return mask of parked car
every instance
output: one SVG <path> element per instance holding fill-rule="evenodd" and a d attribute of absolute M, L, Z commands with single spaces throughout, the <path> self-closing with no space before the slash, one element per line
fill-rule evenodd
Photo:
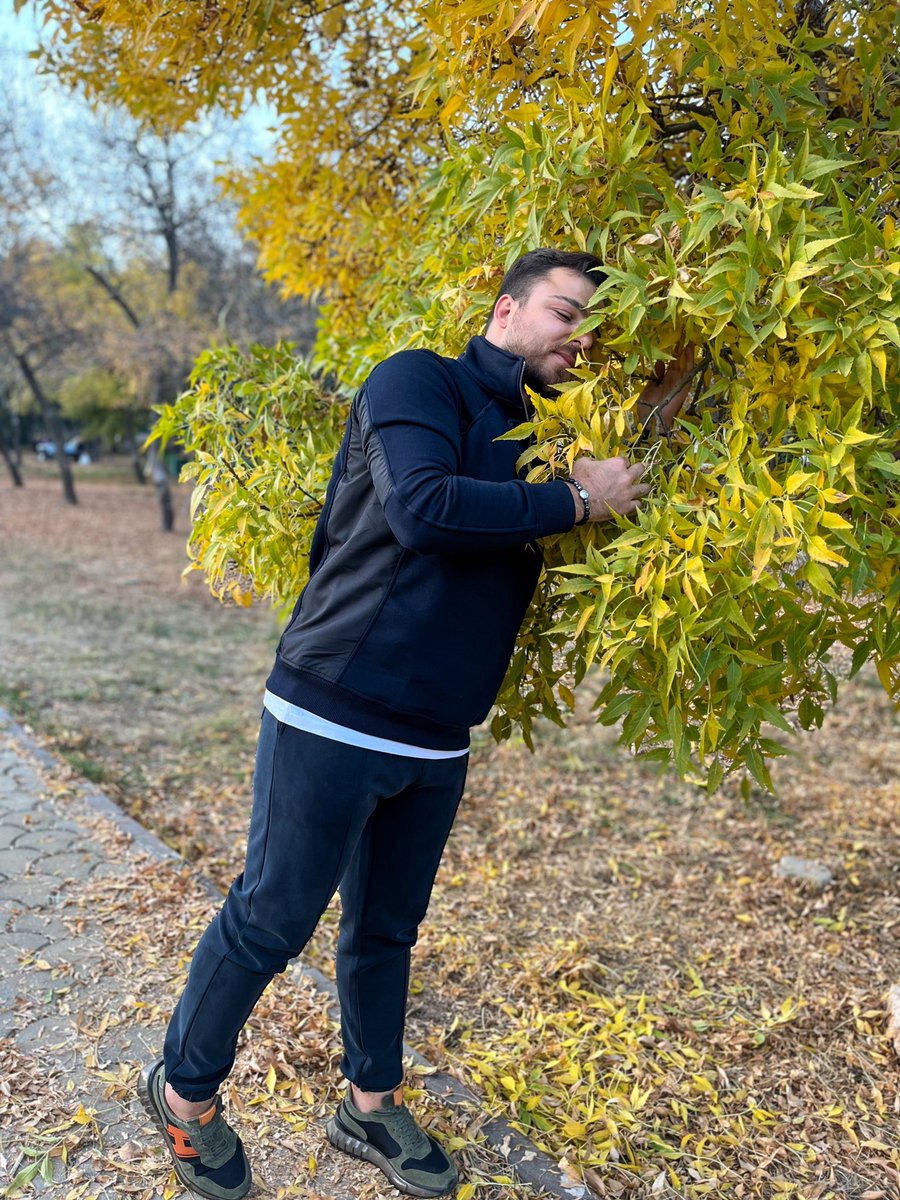
<path fill-rule="evenodd" d="M 76 436 L 67 440 L 63 446 L 64 452 L 68 458 L 76 461 L 81 459 L 86 452 L 86 448 L 82 439 Z M 39 459 L 45 461 L 56 457 L 56 444 L 53 440 L 42 439 L 35 443 L 34 449 Z"/>

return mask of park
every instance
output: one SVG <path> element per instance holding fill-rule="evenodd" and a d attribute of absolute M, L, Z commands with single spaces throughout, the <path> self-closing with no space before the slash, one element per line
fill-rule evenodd
<path fill-rule="evenodd" d="M 900 1194 L 900 723 L 900 593 L 896 56 L 889 5 L 596 5 L 315 5 L 75 6 L 36 0 L 43 69 L 104 115 L 103 168 L 117 185 L 87 216 L 69 208 L 76 165 L 41 157 L 40 115 L 13 89 L 3 134 L 0 332 L 0 873 L 4 1079 L 0 1092 L 0 1197 L 174 1197 L 186 1193 L 137 1098 L 140 1072 L 158 1053 L 197 941 L 243 863 L 263 686 L 293 604 L 308 578 L 310 545 L 357 388 L 385 357 L 415 347 L 454 355 L 483 330 L 505 268 L 536 246 L 563 246 L 602 258 L 605 272 L 578 333 L 594 343 L 560 387 L 535 393 L 509 436 L 521 444 L 520 478 L 540 487 L 569 476 L 580 457 L 642 459 L 653 487 L 638 511 L 542 538 L 544 569 L 494 709 L 472 731 L 467 786 L 411 956 L 404 1040 L 407 1094 L 422 1126 L 457 1161 L 459 1200 L 560 1196 L 887 1200 Z M 365 1200 L 397 1194 L 381 1172 L 328 1144 L 325 1124 L 341 1096 L 341 1033 L 333 990 L 340 901 L 334 898 L 299 960 L 269 985 L 245 1028 L 223 1096 L 254 1166 L 254 1195 Z M 638 395 L 687 344 L 695 347 L 688 398 L 673 426 L 641 413 Z M 267 142 L 241 124 L 262 95 L 278 134 Z"/>

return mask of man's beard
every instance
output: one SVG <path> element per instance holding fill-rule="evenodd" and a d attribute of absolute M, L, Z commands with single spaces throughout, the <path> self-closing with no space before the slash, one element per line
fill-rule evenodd
<path fill-rule="evenodd" d="M 514 324 L 506 348 L 509 352 L 520 355 L 525 359 L 523 375 L 523 384 L 543 397 L 552 398 L 558 395 L 554 387 L 568 378 L 568 372 L 560 369 L 561 364 L 550 357 L 554 351 L 559 351 L 566 347 L 574 360 L 576 352 L 567 343 L 556 346 L 537 345 L 535 338 L 524 335 Z"/>
<path fill-rule="evenodd" d="M 548 381 L 540 374 L 537 362 L 533 359 L 526 358 L 523 373 L 523 385 L 545 398 L 554 398 L 557 394 L 555 386 L 563 380 Z"/>

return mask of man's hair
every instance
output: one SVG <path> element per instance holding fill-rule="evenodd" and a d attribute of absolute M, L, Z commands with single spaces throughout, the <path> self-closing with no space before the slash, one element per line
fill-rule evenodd
<path fill-rule="evenodd" d="M 520 302 L 526 301 L 535 284 L 556 268 L 563 268 L 582 273 L 597 287 L 605 277 L 602 260 L 589 253 L 578 251 L 565 251 L 549 248 L 540 248 L 523 254 L 506 272 L 491 308 L 488 324 L 492 320 L 497 301 L 505 294 Z"/>

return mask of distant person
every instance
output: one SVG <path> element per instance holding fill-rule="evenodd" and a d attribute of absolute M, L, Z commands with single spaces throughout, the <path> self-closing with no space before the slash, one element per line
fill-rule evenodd
<path fill-rule="evenodd" d="M 270 979 L 304 948 L 337 887 L 343 900 L 336 962 L 348 1093 L 327 1126 L 333 1146 L 378 1165 L 397 1189 L 415 1197 L 443 1196 L 457 1184 L 457 1170 L 438 1142 L 419 1127 L 402 1099 L 402 1050 L 410 955 L 465 783 L 470 727 L 484 720 L 496 697 L 543 564 L 539 539 L 634 510 L 650 489 L 640 480 L 644 469 L 621 458 L 576 460 L 573 479 L 529 484 L 515 467 L 522 444 L 496 440 L 530 415 L 524 385 L 549 396 L 596 340 L 593 332 L 575 335 L 603 273 L 600 260 L 588 254 L 541 249 L 521 257 L 504 277 L 484 336 L 474 336 L 458 359 L 420 348 L 394 354 L 375 368 L 355 398 L 312 543 L 309 579 L 281 641 L 265 695 L 245 867 L 196 949 L 186 987 L 168 1028 L 163 1058 L 144 1070 L 143 1097 L 165 1136 L 179 1179 L 198 1196 L 227 1200 L 245 1195 L 252 1177 L 240 1140 L 223 1119 L 217 1091 L 232 1068 L 237 1037 Z M 678 362 L 641 395 L 645 413 L 686 379 L 689 366 Z M 669 420 L 681 405 L 686 386 L 662 413 Z"/>

